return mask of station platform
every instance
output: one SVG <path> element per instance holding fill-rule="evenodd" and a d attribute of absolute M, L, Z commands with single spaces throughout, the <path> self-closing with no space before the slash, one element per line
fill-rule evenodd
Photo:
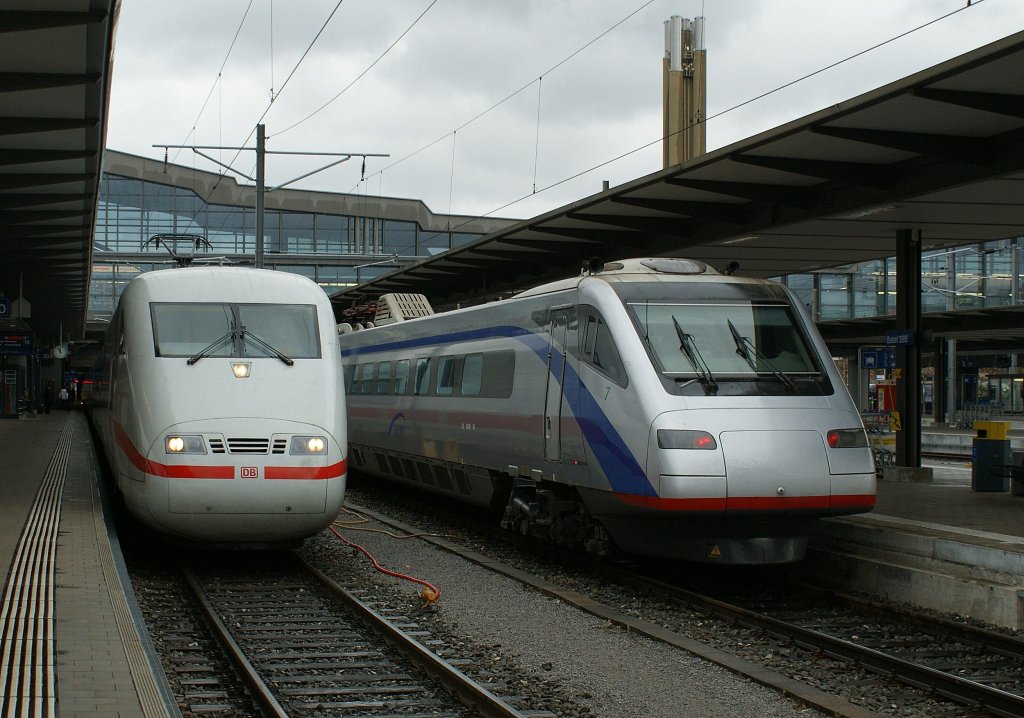
<path fill-rule="evenodd" d="M 24 419 L 0 421 L 0 488 L 6 519 L 0 523 L 0 565 L 4 581 L 0 644 L 0 685 L 5 685 L 1 715 L 81 717 L 104 716 L 181 717 L 161 671 L 136 623 L 138 616 L 116 548 L 110 541 L 96 475 L 94 450 L 85 417 L 79 412 L 56 412 Z M 971 491 L 971 466 L 965 461 L 934 466 L 930 483 L 880 481 L 875 512 L 823 521 L 811 542 L 806 571 L 822 582 L 831 581 L 851 592 L 880 596 L 1013 628 L 1022 628 L 1024 578 L 1024 496 Z"/>
<path fill-rule="evenodd" d="M 93 445 L 85 416 L 76 411 L 57 411 L 16 420 L 0 420 L 0 487 L 4 518 L 0 525 L 0 565 L 4 582 L 3 602 L 0 608 L 0 686 L 4 686 L 0 715 L 68 718 L 104 716 L 126 718 L 180 716 L 161 671 L 136 628 L 134 599 L 122 589 L 128 581 L 109 539 L 96 474 Z"/>

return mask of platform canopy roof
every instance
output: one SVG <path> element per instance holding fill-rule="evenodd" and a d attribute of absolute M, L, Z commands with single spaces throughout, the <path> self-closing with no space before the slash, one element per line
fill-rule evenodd
<path fill-rule="evenodd" d="M 24 321 L 44 341 L 59 342 L 61 327 L 66 338 L 84 333 L 91 262 L 91 247 L 105 134 L 113 39 L 119 0 L 9 0 L 0 8 L 0 253 L 0 292 L 15 300 L 20 290 L 31 305 L 31 317 Z"/>
<path fill-rule="evenodd" d="M 766 277 L 817 270 L 895 255 L 897 230 L 920 230 L 924 248 L 939 248 L 1024 235 L 1024 72 L 1024 31 L 868 93 L 671 168 L 659 171 L 516 224 L 471 243 L 333 295 L 339 311 L 389 292 L 425 293 L 436 309 L 477 302 L 552 279 L 574 275 L 590 256 L 611 260 L 632 256 L 683 256 L 702 260 L 720 269 L 736 261 L 739 275 Z"/>

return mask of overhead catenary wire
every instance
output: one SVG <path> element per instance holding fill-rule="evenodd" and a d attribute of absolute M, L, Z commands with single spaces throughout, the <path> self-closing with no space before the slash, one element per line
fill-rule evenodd
<path fill-rule="evenodd" d="M 246 20 L 248 16 L 254 0 L 249 0 L 248 4 L 241 20 L 237 28 L 214 81 L 195 119 L 192 124 L 191 130 L 186 134 L 186 139 L 195 133 L 199 122 L 214 92 L 222 81 L 223 72 L 234 48 Z M 180 152 L 180 148 L 171 160 L 171 163 L 175 161 Z"/>
<path fill-rule="evenodd" d="M 311 119 L 337 100 L 357 83 L 366 75 L 411 31 L 434 6 L 438 0 L 431 0 L 431 2 L 403 32 L 363 71 L 339 92 L 321 106 L 305 117 L 275 134 L 274 136 L 284 134 Z"/>
<path fill-rule="evenodd" d="M 646 143 L 547 185 L 528 194 L 521 196 L 483 213 L 469 217 L 449 230 L 454 231 L 478 219 L 488 217 L 529 199 L 534 195 L 556 188 L 660 143 L 699 124 L 703 124 L 758 101 L 892 43 L 960 13 L 978 6 L 987 0 L 974 0 L 972 2 L 939 16 L 873 45 L 774 88 L 710 115 L 668 136 L 661 136 Z M 389 169 L 444 139 L 449 135 L 445 135 L 385 168 Z M 464 127 L 493 109 L 514 95 L 510 95 L 457 129 Z M 532 85 L 536 80 L 521 88 L 515 94 Z"/>

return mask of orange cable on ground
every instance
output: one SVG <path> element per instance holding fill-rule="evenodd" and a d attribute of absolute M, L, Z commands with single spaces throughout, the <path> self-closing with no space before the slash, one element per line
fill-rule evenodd
<path fill-rule="evenodd" d="M 379 572 L 394 577 L 413 582 L 423 586 L 420 596 L 426 605 L 431 606 L 440 598 L 440 590 L 428 582 L 424 580 L 390 570 L 382 566 L 370 552 L 362 546 L 355 543 L 343 536 L 335 527 L 331 525 L 330 530 L 336 537 L 350 547 L 359 551 L 365 555 Z"/>

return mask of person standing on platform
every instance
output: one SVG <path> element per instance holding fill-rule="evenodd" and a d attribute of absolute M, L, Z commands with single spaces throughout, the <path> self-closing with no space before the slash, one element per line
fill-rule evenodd
<path fill-rule="evenodd" d="M 68 409 L 68 405 L 69 395 L 68 389 L 64 386 L 62 386 L 59 393 L 60 408 L 64 410 Z"/>
<path fill-rule="evenodd" d="M 54 384 L 52 380 L 46 382 L 46 385 L 44 391 L 44 414 L 50 414 L 51 407 L 54 401 Z"/>

